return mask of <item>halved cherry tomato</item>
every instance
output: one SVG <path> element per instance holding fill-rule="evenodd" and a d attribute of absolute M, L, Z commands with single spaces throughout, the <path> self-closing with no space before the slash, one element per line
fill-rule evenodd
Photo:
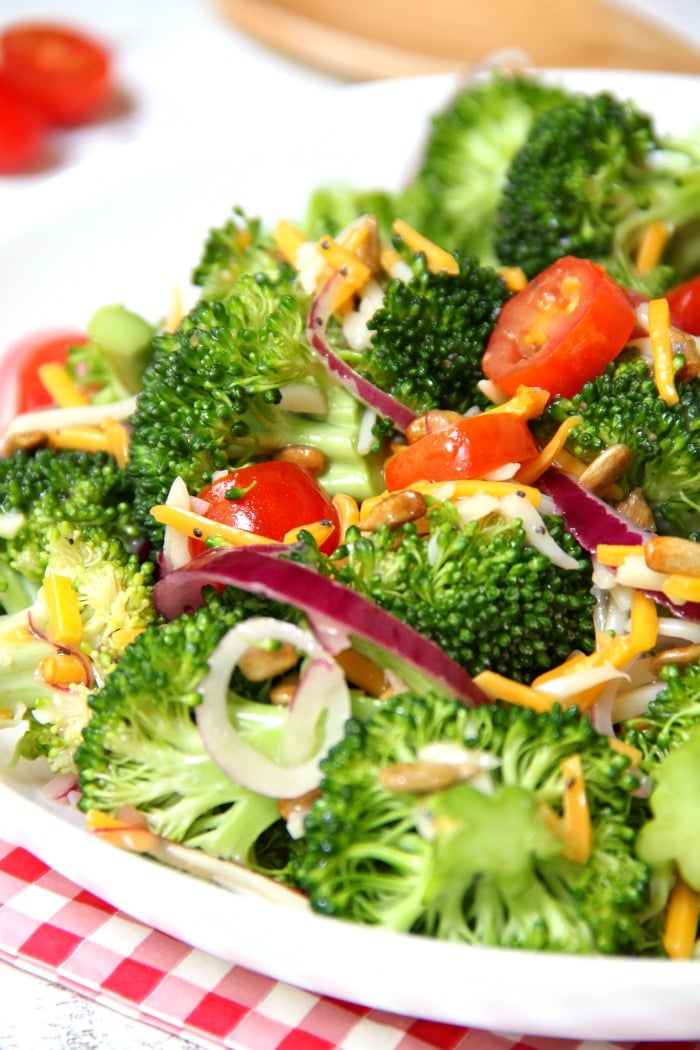
<path fill-rule="evenodd" d="M 301 526 L 324 520 L 332 521 L 336 529 L 320 548 L 328 554 L 338 545 L 339 531 L 339 518 L 333 503 L 316 478 L 308 471 L 294 463 L 282 461 L 267 461 L 238 469 L 217 479 L 198 494 L 208 505 L 206 517 L 229 526 L 253 532 L 276 541 L 282 541 L 288 532 Z M 207 549 L 205 543 L 191 539 L 190 548 L 193 557 Z"/>
<path fill-rule="evenodd" d="M 44 122 L 34 106 L 28 101 L 0 76 L 0 174 L 13 174 L 30 170 L 37 165 L 41 158 L 45 143 L 45 129 Z"/>
<path fill-rule="evenodd" d="M 11 349 L 5 359 L 3 371 L 15 370 L 16 401 L 18 414 L 50 406 L 53 402 L 49 394 L 39 378 L 38 372 L 41 365 L 52 362 L 56 362 L 65 365 L 69 348 L 84 343 L 87 337 L 83 332 L 67 331 L 27 338 Z"/>
<path fill-rule="evenodd" d="M 465 418 L 440 430 L 429 433 L 388 460 L 384 471 L 387 488 L 391 490 L 402 489 L 420 480 L 431 481 L 442 481 L 485 477 L 506 464 L 527 462 L 538 454 L 538 449 L 525 421 L 513 413 L 485 413 Z"/>
<path fill-rule="evenodd" d="M 600 373 L 623 349 L 635 326 L 635 309 L 626 292 L 597 263 L 569 256 L 559 260 L 536 277 L 504 305 L 487 346 L 482 362 L 484 374 L 509 396 L 513 396 L 519 385 L 544 388 L 552 397 L 558 394 L 571 398 L 588 381 Z"/>
<path fill-rule="evenodd" d="M 682 331 L 700 337 L 700 276 L 696 276 L 677 286 L 666 293 L 671 317 L 671 323 Z"/>
<path fill-rule="evenodd" d="M 87 35 L 67 27 L 45 23 L 23 23 L 8 27 L 0 36 L 0 51 L 4 78 L 20 93 L 40 111 L 49 122 L 61 125 L 79 124 L 91 118 L 106 102 L 112 87 L 111 56 L 102 45 Z"/>

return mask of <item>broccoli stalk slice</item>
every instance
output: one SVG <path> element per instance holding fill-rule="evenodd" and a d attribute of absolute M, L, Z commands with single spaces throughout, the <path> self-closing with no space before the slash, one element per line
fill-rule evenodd
<path fill-rule="evenodd" d="M 110 403 L 136 394 L 140 387 L 143 372 L 151 356 L 155 328 L 139 315 L 129 310 L 120 303 L 101 307 L 90 319 L 87 325 L 87 342 L 68 348 L 68 369 L 81 386 L 97 386 L 97 393 L 90 399 L 96 403 Z"/>

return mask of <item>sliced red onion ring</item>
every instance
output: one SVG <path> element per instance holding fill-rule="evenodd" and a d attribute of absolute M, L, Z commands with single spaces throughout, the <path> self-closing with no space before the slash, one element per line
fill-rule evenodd
<path fill-rule="evenodd" d="M 538 481 L 539 488 L 552 499 L 556 510 L 563 518 L 568 529 L 587 552 L 594 554 L 599 544 L 644 545 L 654 534 L 635 525 L 600 498 L 585 488 L 572 476 L 550 469 Z M 692 602 L 676 604 L 662 592 L 653 590 L 645 592 L 659 604 L 673 611 L 678 617 L 700 622 L 700 603 Z"/>
<path fill-rule="evenodd" d="M 312 346 L 323 360 L 331 373 L 355 396 L 366 405 L 373 409 L 382 417 L 391 419 L 399 431 L 405 431 L 417 414 L 401 402 L 360 375 L 337 354 L 333 351 L 326 337 L 326 327 L 332 312 L 332 304 L 334 292 L 341 278 L 335 273 L 325 284 L 311 305 L 308 321 L 307 334 Z"/>
<path fill-rule="evenodd" d="M 159 581 L 155 588 L 154 599 L 159 612 L 170 618 L 201 605 L 202 588 L 209 584 L 230 585 L 286 603 L 300 609 L 306 616 L 314 632 L 327 650 L 338 651 L 352 642 L 404 680 L 408 688 L 432 688 L 444 695 L 453 696 L 470 706 L 488 702 L 469 674 L 436 644 L 369 600 L 340 584 L 321 576 L 314 569 L 279 557 L 287 548 L 246 548 L 219 549 L 204 553 L 183 568 L 175 570 Z"/>
<path fill-rule="evenodd" d="M 294 624 L 272 618 L 260 617 L 249 619 L 228 631 L 209 658 L 209 672 L 200 685 L 201 703 L 196 709 L 196 720 L 204 746 L 217 765 L 236 783 L 265 796 L 277 798 L 296 798 L 317 787 L 321 777 L 319 763 L 330 747 L 342 737 L 345 724 L 350 715 L 350 696 L 342 670 L 311 633 Z M 290 710 L 283 736 L 281 761 L 273 760 L 245 741 L 228 718 L 227 700 L 230 677 L 241 656 L 252 646 L 271 640 L 289 643 L 309 657 L 310 661 L 303 671 Z M 319 724 L 322 728 L 320 744 L 317 737 Z"/>

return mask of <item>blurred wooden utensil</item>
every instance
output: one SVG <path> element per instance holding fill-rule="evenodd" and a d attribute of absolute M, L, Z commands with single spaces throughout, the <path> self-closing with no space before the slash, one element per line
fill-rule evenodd
<path fill-rule="evenodd" d="M 221 12 L 242 30 L 283 54 L 335 75 L 353 79 L 369 79 L 449 71 L 476 64 L 500 52 L 522 51 L 533 66 L 568 68 L 607 68 L 700 73 L 700 51 L 664 26 L 611 0 L 494 0 L 304 0 L 214 0 Z"/>

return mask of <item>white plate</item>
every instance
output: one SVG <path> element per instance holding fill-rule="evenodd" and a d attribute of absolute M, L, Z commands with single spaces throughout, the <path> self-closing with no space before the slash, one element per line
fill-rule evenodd
<path fill-rule="evenodd" d="M 0 740 L 0 835 L 32 851 L 51 866 L 136 918 L 217 956 L 313 991 L 404 1014 L 504 1032 L 570 1038 L 637 1040 L 700 1039 L 700 963 L 655 960 L 569 957 L 469 947 L 346 924 L 244 898 L 114 848 L 86 834 L 76 813 L 41 796 L 41 768 L 6 769 L 12 739 L 6 733 Z M 134 146 L 69 172 L 34 192 L 31 218 L 15 221 L 13 230 L 0 235 L 0 347 L 39 327 L 82 325 L 95 307 L 118 300 L 153 317 L 167 310 L 173 285 L 184 285 L 210 225 L 221 223 L 234 204 L 270 219 L 299 216 L 309 187 L 333 177 L 364 185 L 395 185 L 409 167 L 424 118 L 455 84 L 453 78 L 433 77 L 422 80 L 392 81 L 329 92 L 314 99 L 310 109 L 264 132 L 241 120 L 228 131 L 230 147 L 185 149 L 174 141 Z M 660 127 L 673 132 L 689 130 L 687 114 L 700 114 L 700 77 L 581 71 L 562 75 L 568 84 L 594 90 L 606 87 L 635 99 L 657 116 Z"/>

